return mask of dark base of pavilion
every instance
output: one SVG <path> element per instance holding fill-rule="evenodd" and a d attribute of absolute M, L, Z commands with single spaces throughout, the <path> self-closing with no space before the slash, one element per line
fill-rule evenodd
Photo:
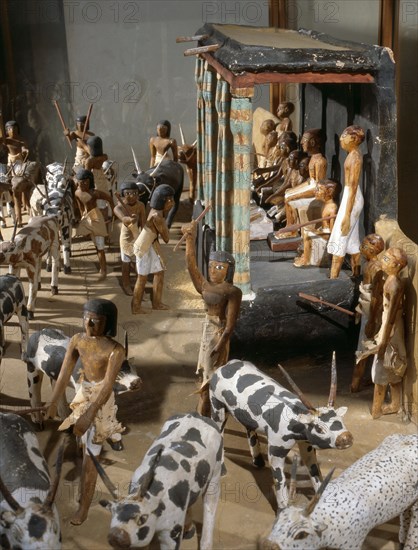
<path fill-rule="evenodd" d="M 349 265 L 345 265 L 337 280 L 328 279 L 329 269 L 313 267 L 297 268 L 293 266 L 295 252 L 274 253 L 269 249 L 266 241 L 251 241 L 251 282 L 255 298 L 250 301 L 242 301 L 240 317 L 235 329 L 231 347 L 231 357 L 247 358 L 251 360 L 268 355 L 275 357 L 277 352 L 281 356 L 295 352 L 334 349 L 348 346 L 352 347 L 357 340 L 358 326 L 354 324 L 354 317 L 317 303 L 313 303 L 299 297 L 299 292 L 309 294 L 352 311 L 357 303 L 357 282 L 351 276 Z"/>

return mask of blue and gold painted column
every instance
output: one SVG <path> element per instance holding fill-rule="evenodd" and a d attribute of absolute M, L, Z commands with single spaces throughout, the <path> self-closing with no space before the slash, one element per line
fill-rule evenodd
<path fill-rule="evenodd" d="M 244 295 L 251 293 L 250 280 L 250 208 L 251 186 L 251 166 L 250 159 L 252 136 L 252 106 L 253 88 L 233 89 L 232 92 L 230 123 L 234 145 L 234 157 L 233 190 L 231 204 L 231 210 L 233 233 L 232 251 L 236 261 L 236 269 L 233 283 L 240 287 Z"/>

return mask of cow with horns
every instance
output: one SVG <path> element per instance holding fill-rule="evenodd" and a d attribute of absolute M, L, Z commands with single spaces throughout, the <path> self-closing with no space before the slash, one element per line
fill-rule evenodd
<path fill-rule="evenodd" d="M 341 550 L 361 550 L 368 534 L 373 528 L 400 516 L 400 526 L 399 539 L 402 550 L 416 550 L 418 546 L 418 435 L 408 435 L 394 434 L 385 438 L 379 446 L 362 457 L 349 467 L 337 478 L 330 482 L 333 470 L 329 474 L 312 500 L 304 507 L 293 505 L 296 491 L 292 492 L 291 505 L 280 511 L 270 534 L 264 541 L 260 541 L 259 548 L 263 550 L 318 550 L 322 548 L 337 548 Z M 295 488 L 295 478 L 290 485 Z"/>
<path fill-rule="evenodd" d="M 172 187 L 174 191 L 174 204 L 167 216 L 167 225 L 170 229 L 176 213 L 179 207 L 184 181 L 184 174 L 182 166 L 178 162 L 171 160 L 165 160 L 164 155 L 157 166 L 153 167 L 146 171 L 142 171 L 138 163 L 134 151 L 133 154 L 137 173 L 132 174 L 136 179 L 139 192 L 139 199 L 146 206 L 150 199 L 156 187 L 162 184 L 166 184 Z"/>
<path fill-rule="evenodd" d="M 345 426 L 342 418 L 347 411 L 347 407 L 334 408 L 336 393 L 336 363 L 334 354 L 332 364 L 332 374 L 331 387 L 327 406 L 315 408 L 303 394 L 285 371 L 281 368 L 296 394 L 292 393 L 247 361 L 233 360 L 216 370 L 210 381 L 210 399 L 213 419 L 219 427 L 223 431 L 229 413 L 246 428 L 253 464 L 258 467 L 264 467 L 264 459 L 261 453 L 257 432 L 265 433 L 268 440 L 268 457 L 274 480 L 278 507 L 283 508 L 287 502 L 287 489 L 285 484 L 284 469 L 285 458 L 296 442 L 315 488 L 319 487 L 322 478 L 317 461 L 315 449 L 327 449 L 331 448 L 346 449 L 353 444 L 353 436 Z"/>
<path fill-rule="evenodd" d="M 54 500 L 58 486 L 63 456 L 64 446 L 60 448 L 56 463 L 56 472 L 55 481 L 51 483 L 48 467 L 40 451 L 36 436 L 27 422 L 18 415 L 9 413 L 0 413 L 0 431 L 2 435 L 0 439 L 0 534 L 1 548 L 18 548 L 24 550 L 58 550 L 61 546 L 60 521 Z"/>
<path fill-rule="evenodd" d="M 58 378 L 70 339 L 60 330 L 53 328 L 45 328 L 32 334 L 29 339 L 27 354 L 27 378 L 31 407 L 38 409 L 41 405 L 41 388 L 44 374 L 50 378 L 51 383 L 55 383 Z M 142 382 L 141 378 L 137 375 L 136 370 L 128 361 L 128 348 L 127 335 L 125 335 L 125 359 L 117 376 L 114 386 L 115 395 L 130 391 L 138 390 L 141 386 Z M 68 385 L 76 391 L 82 368 L 80 358 L 77 362 Z M 66 418 L 70 412 L 65 394 L 59 400 L 57 406 L 58 414 L 61 419 Z M 32 414 L 32 419 L 39 430 L 43 430 L 43 421 L 39 411 Z M 110 444 L 117 447 L 121 447 L 114 442 Z"/>
<path fill-rule="evenodd" d="M 113 502 L 103 500 L 99 503 L 113 513 L 108 538 L 109 544 L 115 548 L 141 547 L 148 546 L 156 534 L 162 550 L 173 550 L 179 548 L 183 538 L 191 538 L 195 532 L 195 527 L 189 515 L 189 509 L 197 500 L 199 496 L 203 496 L 203 527 L 200 548 L 204 550 L 210 550 L 212 546 L 215 517 L 220 491 L 221 460 L 222 454 L 222 435 L 211 419 L 200 416 L 197 412 L 173 416 L 163 425 L 161 433 L 147 452 L 142 463 L 133 475 L 128 496 L 120 498 L 116 489 L 96 459 L 94 463 L 113 498 Z"/>

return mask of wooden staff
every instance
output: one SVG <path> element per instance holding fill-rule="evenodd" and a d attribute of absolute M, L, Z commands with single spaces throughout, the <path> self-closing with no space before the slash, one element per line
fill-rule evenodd
<path fill-rule="evenodd" d="M 313 225 L 323 221 L 334 219 L 337 215 L 330 215 L 332 216 L 328 216 L 312 220 L 307 222 L 296 224 L 289 225 L 282 228 L 277 231 L 276 234 L 278 234 L 297 231 L 299 229 L 309 225 Z"/>
<path fill-rule="evenodd" d="M 128 210 L 127 209 L 121 198 L 121 196 L 119 192 L 114 192 L 115 196 L 122 209 L 127 217 L 132 217 Z"/>
<path fill-rule="evenodd" d="M 342 307 L 332 303 L 330 303 L 326 301 L 311 295 L 303 293 L 304 292 L 299 292 L 298 295 L 300 297 L 314 303 L 320 303 L 342 312 L 350 316 L 355 316 L 355 313 Z"/>
<path fill-rule="evenodd" d="M 0 408 L 0 412 L 17 414 L 18 415 L 26 415 L 38 412 L 44 411 L 49 407 L 45 405 L 45 406 L 38 407 L 25 409 L 16 411 L 18 410 L 7 409 L 2 407 Z"/>
<path fill-rule="evenodd" d="M 202 219 L 211 208 L 211 205 L 209 204 L 194 221 L 197 223 Z M 173 249 L 175 252 L 185 239 L 187 234 L 183 234 L 181 238 L 177 243 Z"/>
<path fill-rule="evenodd" d="M 189 49 L 184 51 L 184 56 L 189 56 L 198 55 L 202 53 L 212 52 L 215 51 L 220 48 L 220 44 L 215 44 L 211 45 L 208 45 Z"/>
<path fill-rule="evenodd" d="M 82 137 L 82 141 L 84 141 L 86 132 L 88 127 L 91 114 L 93 106 L 92 102 L 89 106 L 88 112 L 87 115 L 86 120 L 83 131 Z"/>
<path fill-rule="evenodd" d="M 188 42 L 195 41 L 205 40 L 205 39 L 209 38 L 209 35 L 205 34 L 201 35 L 196 35 L 188 37 L 186 36 L 181 36 L 176 38 L 176 43 Z"/>
<path fill-rule="evenodd" d="M 66 127 L 61 111 L 57 100 L 53 100 L 56 110 L 62 126 L 64 131 L 65 129 L 66 131 Z M 71 149 L 72 147 L 72 143 L 70 138 L 67 134 L 66 138 L 70 147 Z"/>

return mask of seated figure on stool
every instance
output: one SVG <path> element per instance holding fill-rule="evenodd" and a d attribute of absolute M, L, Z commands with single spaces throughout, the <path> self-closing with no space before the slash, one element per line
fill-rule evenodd
<path fill-rule="evenodd" d="M 294 264 L 295 267 L 300 267 L 312 265 L 318 266 L 322 266 L 327 264 L 329 256 L 326 250 L 326 244 L 329 238 L 335 218 L 322 220 L 320 229 L 314 229 L 302 228 L 303 244 L 303 254 L 295 259 Z M 336 216 L 338 208 L 335 198 L 338 193 L 338 184 L 331 180 L 322 180 L 317 183 L 315 194 L 315 199 L 323 201 L 323 205 L 321 215 L 322 219 L 332 216 Z M 315 247 L 316 253 L 313 253 L 313 241 L 315 241 Z"/>

